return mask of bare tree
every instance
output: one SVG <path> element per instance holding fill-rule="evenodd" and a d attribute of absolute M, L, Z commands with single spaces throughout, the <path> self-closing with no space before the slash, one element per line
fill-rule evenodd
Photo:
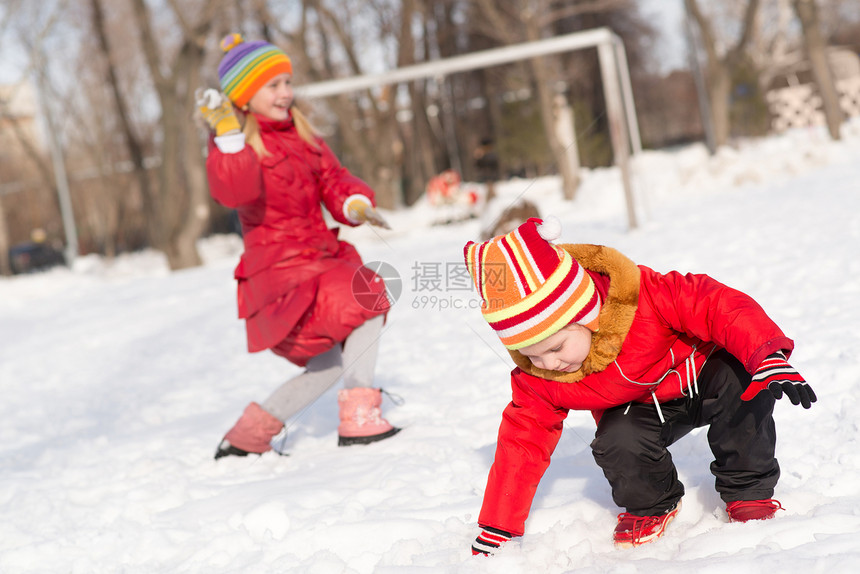
<path fill-rule="evenodd" d="M 805 47 L 815 81 L 822 99 L 824 113 L 829 133 L 832 139 L 840 140 L 840 127 L 843 121 L 843 115 L 839 103 L 839 98 L 827 59 L 826 44 L 822 34 L 818 10 L 815 0 L 793 0 L 794 7 L 802 26 Z"/>
<path fill-rule="evenodd" d="M 416 0 L 406 0 L 397 5 L 385 2 L 344 2 L 332 7 L 331 3 L 320 0 L 306 0 L 301 3 L 299 23 L 294 32 L 284 28 L 282 21 L 264 5 L 259 6 L 258 13 L 265 26 L 289 40 L 294 69 L 312 82 L 367 73 L 373 63 L 364 54 L 368 45 L 384 54 L 395 54 L 389 65 L 396 67 L 413 63 L 414 41 L 411 24 L 416 11 Z M 380 205 L 391 208 L 401 205 L 402 153 L 404 145 L 396 118 L 398 86 L 393 86 L 360 93 L 333 96 L 327 109 L 337 118 L 338 134 L 342 139 L 349 162 L 357 167 L 356 171 L 375 189 Z"/>
<path fill-rule="evenodd" d="M 141 47 L 161 108 L 159 123 L 161 135 L 160 163 L 158 167 L 158 184 L 146 198 L 147 223 L 154 246 L 166 254 L 171 269 L 180 269 L 201 264 L 196 244 L 209 222 L 209 197 L 197 129 L 190 112 L 194 109 L 194 89 L 201 84 L 200 75 L 205 53 L 206 40 L 212 25 L 213 18 L 221 7 L 218 1 L 204 2 L 195 21 L 189 21 L 176 0 L 167 2 L 178 25 L 179 35 L 172 59 L 168 59 L 166 46 L 155 29 L 151 12 L 144 0 L 132 0 L 134 24 L 140 32 Z"/>
<path fill-rule="evenodd" d="M 478 29 L 488 36 L 493 37 L 501 44 L 513 44 L 541 39 L 546 34 L 548 25 L 557 17 L 551 0 L 519 0 L 507 3 L 499 3 L 488 0 L 477 0 L 476 8 L 479 12 L 478 21 L 484 23 Z M 557 57 L 533 58 L 526 65 L 533 78 L 538 97 L 540 114 L 545 137 L 561 176 L 564 196 L 569 199 L 573 198 L 579 183 L 579 175 L 573 171 L 566 160 L 564 148 L 557 136 L 553 114 L 553 100 L 555 95 L 552 85 L 552 78 L 557 77 L 552 68 L 557 65 Z"/>
<path fill-rule="evenodd" d="M 0 24 L 0 35 L 4 35 L 14 21 L 23 29 L 27 30 L 27 34 L 20 34 L 28 53 L 28 62 L 22 75 L 24 79 L 32 73 L 44 74 L 44 70 L 40 69 L 38 54 L 42 52 L 44 39 L 52 32 L 64 8 L 63 0 L 40 14 L 43 18 L 37 18 L 32 14 L 25 14 L 23 1 L 16 0 L 8 2 L 3 13 L 4 19 Z M 16 118 L 7 111 L 7 102 L 0 101 L 0 119 L 12 131 L 13 139 L 23 151 L 23 156 L 31 162 L 45 188 L 51 190 L 49 198 L 53 205 L 57 203 L 57 189 L 54 178 L 54 172 L 46 158 L 36 146 L 30 135 L 25 133 Z M 0 247 L 4 252 L 0 259 L 0 272 L 10 272 L 8 259 L 9 237 L 9 227 L 4 209 L 0 205 L 0 216 L 3 220 L 0 224 Z M 31 10 L 33 6 L 25 6 Z M 37 25 L 36 20 L 42 20 Z"/>
<path fill-rule="evenodd" d="M 507 45 L 540 40 L 557 34 L 559 23 L 575 18 L 620 10 L 630 9 L 633 5 L 627 0 L 518 0 L 502 3 L 489 0 L 474 0 L 475 15 L 472 19 L 476 32 L 495 39 L 500 45 Z M 543 129 L 543 135 L 562 180 L 563 192 L 566 198 L 572 199 L 580 182 L 577 167 L 566 160 L 567 151 L 559 139 L 556 127 L 555 111 L 558 80 L 565 77 L 560 63 L 564 58 L 557 56 L 530 59 L 524 64 L 537 96 L 538 109 Z"/>
<path fill-rule="evenodd" d="M 746 49 L 753 35 L 756 16 L 759 6 L 760 0 L 748 0 L 742 19 L 740 36 L 734 44 L 722 54 L 719 49 L 720 41 L 711 22 L 700 9 L 697 0 L 685 0 L 686 8 L 697 24 L 706 54 L 705 73 L 710 103 L 710 107 L 714 129 L 714 141 L 717 146 L 725 145 L 728 141 L 730 133 L 730 97 L 732 86 L 732 72 L 741 65 L 746 57 Z"/>
<path fill-rule="evenodd" d="M 6 276 L 11 274 L 11 269 L 9 259 L 9 253 L 10 243 L 8 227 L 6 221 L 6 216 L 2 200 L 2 196 L 0 196 L 0 275 Z"/>
<path fill-rule="evenodd" d="M 557 136 L 554 102 L 560 79 L 571 76 L 554 56 L 500 69 L 451 75 L 332 97 L 317 107 L 337 118 L 332 140 L 341 146 L 342 157 L 377 190 L 381 205 L 392 207 L 398 205 L 403 194 L 412 199 L 422 190 L 424 182 L 439 170 L 452 166 L 468 176 L 472 167 L 471 153 L 482 137 L 494 136 L 499 129 L 510 133 L 513 141 L 522 130 L 540 132 L 538 149 L 529 149 L 534 159 L 558 167 L 569 197 L 575 191 L 578 179 Z M 248 25 L 262 25 L 262 31 L 286 44 L 299 82 L 314 82 L 377 71 L 379 62 L 368 62 L 368 54 L 380 54 L 386 67 L 398 67 L 472 51 L 551 37 L 560 32 L 558 23 L 585 14 L 618 11 L 634 6 L 630 0 L 520 0 L 498 4 L 484 0 L 410 0 L 405 2 L 305 0 L 285 14 L 274 14 L 275 4 L 258 1 L 242 21 Z M 529 87 L 536 98 L 520 104 L 524 111 L 533 110 L 538 124 L 508 122 L 501 111 L 499 83 L 510 83 Z M 409 107 L 411 122 L 397 122 L 397 115 L 405 102 Z M 472 105 L 480 96 L 487 105 L 479 110 Z"/>
<path fill-rule="evenodd" d="M 101 52 L 106 60 L 104 68 L 105 79 L 114 105 L 120 130 L 125 140 L 132 168 L 132 172 L 136 180 L 148 214 L 152 216 L 156 214 L 153 186 L 145 161 L 143 143 L 134 128 L 128 103 L 122 91 L 117 70 L 116 58 L 109 43 L 104 14 L 103 0 L 90 0 L 92 28 Z M 150 239 L 154 245 L 160 245 L 159 226 L 154 224 L 150 226 L 151 235 Z M 122 219 L 122 201 L 116 203 L 116 221 Z M 102 154 L 98 154 L 98 165 L 103 165 Z"/>
<path fill-rule="evenodd" d="M 161 139 L 157 183 L 146 196 L 147 223 L 154 246 L 166 253 L 171 270 L 199 265 L 201 261 L 195 244 L 208 224 L 209 208 L 204 166 L 200 152 L 198 132 L 191 113 L 194 108 L 194 91 L 201 83 L 201 70 L 204 59 L 206 42 L 214 17 L 222 7 L 219 1 L 204 2 L 195 19 L 189 19 L 177 0 L 167 0 L 177 25 L 178 35 L 175 47 L 171 52 L 163 40 L 164 32 L 156 32 L 153 15 L 145 0 L 132 0 L 134 26 L 140 31 L 141 48 L 160 106 L 159 126 Z"/>
<path fill-rule="evenodd" d="M 407 85 L 412 121 L 408 123 L 411 132 L 402 136 L 405 141 L 409 142 L 405 150 L 406 155 L 405 160 L 411 162 L 403 167 L 408 176 L 408 185 L 403 186 L 407 204 L 412 204 L 424 191 L 426 182 L 440 171 L 440 166 L 435 157 L 446 151 L 437 135 L 440 130 L 435 130 L 427 111 L 431 106 L 433 100 L 428 93 L 429 87 L 436 79 L 412 81 Z M 426 59 L 432 51 L 431 40 L 433 33 L 431 21 L 433 16 L 434 3 L 423 1 L 418 3 L 417 9 L 420 14 L 421 30 L 420 38 L 411 38 L 407 41 L 412 42 L 412 61 L 416 61 L 420 58 Z M 403 50 L 408 55 L 410 50 Z"/>
<path fill-rule="evenodd" d="M 79 116 L 93 115 L 106 126 L 113 120 L 123 140 L 142 199 L 143 219 L 151 246 L 164 252 L 172 270 L 201 264 L 195 242 L 210 225 L 209 210 L 211 203 L 207 190 L 199 129 L 193 119 L 194 89 L 200 85 L 200 76 L 213 19 L 226 1 L 164 0 L 156 15 L 147 0 L 131 0 L 124 5 L 96 0 L 84 0 L 73 4 L 72 9 L 87 8 L 91 18 L 72 18 L 65 22 L 85 22 L 84 26 L 74 24 L 96 47 L 89 52 L 105 56 L 86 63 L 92 70 L 105 63 L 102 74 L 109 98 L 107 107 L 94 105 L 101 98 L 79 91 L 59 96 L 55 101 L 66 101 L 65 118 L 69 118 L 79 104 L 92 106 L 81 110 Z M 124 215 L 122 201 L 108 201 L 115 172 L 116 157 L 103 152 L 117 143 L 109 138 L 103 142 L 92 141 L 95 120 L 83 120 L 90 133 L 85 135 L 66 133 L 66 140 L 93 145 L 90 151 L 75 144 L 72 149 L 80 156 L 82 152 L 90 152 L 89 174 L 81 177 L 98 178 L 103 185 L 89 185 L 79 193 L 77 211 L 86 206 L 86 220 L 93 233 L 103 238 L 114 234 L 120 220 Z M 156 128 L 147 133 L 150 127 L 133 116 L 141 110 L 144 100 L 157 109 Z M 137 74 L 141 61 L 150 78 L 132 87 L 122 85 L 122 81 Z M 128 6 L 132 11 L 108 25 L 105 11 L 113 10 L 112 15 Z M 42 158 L 39 171 L 45 179 L 51 172 Z M 142 60 L 127 57 L 132 44 Z M 127 29 L 116 29 L 118 20 L 129 24 Z M 60 0 L 58 7 L 69 3 Z"/>

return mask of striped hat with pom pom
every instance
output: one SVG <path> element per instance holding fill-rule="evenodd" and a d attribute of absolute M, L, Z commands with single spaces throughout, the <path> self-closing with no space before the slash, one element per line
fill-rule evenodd
<path fill-rule="evenodd" d="M 273 45 L 263 41 L 245 42 L 243 37 L 236 32 L 222 38 L 220 46 L 225 53 L 217 69 L 223 93 L 239 108 L 245 106 L 254 94 L 274 77 L 284 73 L 292 74 L 292 66 L 289 57 L 281 50 Z"/>
<path fill-rule="evenodd" d="M 599 294 L 589 274 L 567 251 L 550 243 L 560 237 L 561 225 L 557 218 L 551 217 L 544 219 L 531 218 L 512 232 L 481 243 L 468 242 L 464 249 L 467 268 L 481 297 L 483 316 L 508 349 L 515 350 L 534 344 L 554 334 L 570 323 L 577 323 L 594 332 L 598 327 L 598 319 L 601 303 Z"/>

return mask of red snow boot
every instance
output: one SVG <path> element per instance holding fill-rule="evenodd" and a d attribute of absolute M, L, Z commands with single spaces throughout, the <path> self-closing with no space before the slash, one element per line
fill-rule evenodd
<path fill-rule="evenodd" d="M 728 502 L 726 508 L 730 522 L 746 522 L 752 520 L 766 520 L 774 517 L 777 511 L 783 509 L 779 501 L 772 499 L 764 500 L 742 501 Z"/>
<path fill-rule="evenodd" d="M 273 437 L 279 433 L 284 426 L 282 422 L 263 409 L 259 404 L 252 402 L 245 409 L 242 415 L 232 428 L 228 431 L 219 445 L 215 455 L 215 459 L 227 456 L 245 456 L 251 453 L 260 454 L 271 450 L 270 442 Z"/>
<path fill-rule="evenodd" d="M 399 432 L 400 428 L 394 427 L 382 417 L 380 407 L 382 399 L 381 389 L 375 388 L 360 387 L 356 388 L 346 388 L 339 391 L 338 396 L 340 423 L 338 429 L 339 439 L 338 446 L 347 446 L 357 444 L 367 444 L 385 439 Z"/>
<path fill-rule="evenodd" d="M 624 548 L 638 546 L 655 540 L 663 535 L 666 527 L 675 517 L 680 510 L 680 500 L 674 507 L 663 514 L 652 516 L 640 516 L 627 513 L 618 514 L 618 523 L 614 532 L 614 542 L 617 547 Z"/>

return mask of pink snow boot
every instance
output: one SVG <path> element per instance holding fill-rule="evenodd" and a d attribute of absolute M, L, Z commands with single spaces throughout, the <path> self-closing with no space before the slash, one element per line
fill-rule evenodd
<path fill-rule="evenodd" d="M 242 415 L 232 428 L 228 431 L 219 445 L 215 455 L 215 459 L 227 456 L 245 456 L 250 453 L 261 454 L 271 450 L 270 440 L 281 431 L 284 426 L 282 422 L 263 409 L 259 404 L 252 402 L 245 409 Z"/>
<path fill-rule="evenodd" d="M 339 439 L 338 446 L 344 446 L 359 444 L 367 444 L 388 438 L 402 429 L 393 426 L 381 416 L 380 406 L 382 401 L 381 389 L 376 388 L 358 387 L 339 390 L 338 397 L 340 416 L 340 424 L 338 428 Z"/>

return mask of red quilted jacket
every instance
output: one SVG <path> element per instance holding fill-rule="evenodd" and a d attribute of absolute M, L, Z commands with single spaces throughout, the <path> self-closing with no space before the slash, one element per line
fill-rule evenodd
<path fill-rule="evenodd" d="M 497 528 L 522 536 L 536 488 L 550 461 L 569 410 L 590 410 L 598 421 L 603 410 L 631 402 L 666 402 L 695 392 L 695 379 L 710 354 L 717 348 L 724 348 L 741 361 L 751 374 L 766 356 L 779 349 L 793 350 L 793 344 L 752 298 L 707 276 L 672 272 L 665 275 L 635 264 L 613 249 L 598 246 L 564 245 L 567 250 L 590 272 L 603 298 L 599 331 L 594 334 L 590 354 L 577 373 L 562 373 L 538 369 L 516 351 L 510 352 L 518 366 L 511 374 L 513 397 L 503 414 L 494 461 L 490 473 L 478 524 Z"/>
<path fill-rule="evenodd" d="M 350 332 L 369 318 L 384 313 L 388 307 L 360 303 L 353 295 L 353 278 L 363 262 L 353 246 L 337 239 L 337 230 L 328 228 L 323 217 L 322 206 L 341 224 L 356 225 L 344 213 L 344 204 L 352 195 L 363 195 L 374 203 L 374 193 L 364 182 L 347 171 L 320 138 L 315 148 L 300 138 L 291 120 L 274 121 L 256 115 L 261 128 L 262 141 L 271 155 L 260 159 L 249 145 L 236 154 L 225 154 L 210 140 L 207 168 L 210 192 L 216 201 L 237 211 L 241 222 L 245 249 L 234 275 L 238 283 L 238 315 L 246 320 L 248 350 L 254 352 L 270 349 L 300 366 L 345 339 Z M 384 283 L 380 280 L 362 282 L 362 286 L 384 293 Z"/>

